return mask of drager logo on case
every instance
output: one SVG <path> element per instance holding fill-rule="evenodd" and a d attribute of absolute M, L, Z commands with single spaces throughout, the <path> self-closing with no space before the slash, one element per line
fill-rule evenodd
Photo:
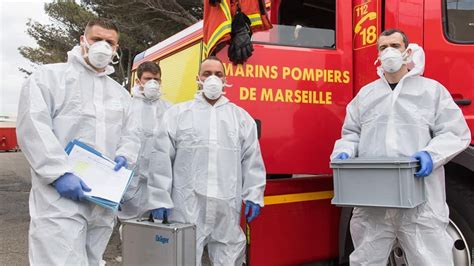
<path fill-rule="evenodd" d="M 163 244 L 165 244 L 169 243 L 169 238 L 166 238 L 160 235 L 156 235 L 155 237 L 155 241 L 159 242 Z"/>

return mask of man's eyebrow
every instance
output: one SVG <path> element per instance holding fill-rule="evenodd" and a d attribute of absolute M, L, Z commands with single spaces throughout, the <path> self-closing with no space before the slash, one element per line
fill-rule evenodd
<path fill-rule="evenodd" d="M 108 42 L 114 42 L 116 41 L 112 38 L 109 39 L 98 36 L 93 36 L 91 37 L 90 38 L 90 39 L 95 40 L 104 40 Z"/>

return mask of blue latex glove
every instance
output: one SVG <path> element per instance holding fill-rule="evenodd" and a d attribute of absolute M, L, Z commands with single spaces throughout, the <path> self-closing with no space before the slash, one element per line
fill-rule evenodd
<path fill-rule="evenodd" d="M 431 173 L 433 169 L 433 162 L 431 157 L 429 153 L 425 151 L 421 151 L 416 153 L 412 156 L 416 159 L 419 160 L 420 164 L 420 169 L 415 174 L 415 176 L 420 177 L 425 177 L 431 174 Z"/>
<path fill-rule="evenodd" d="M 87 192 L 92 191 L 80 178 L 75 175 L 71 173 L 66 173 L 53 182 L 52 184 L 56 189 L 61 196 L 67 198 L 77 201 L 83 200 L 85 198 L 84 191 Z"/>
<path fill-rule="evenodd" d="M 335 159 L 340 160 L 344 160 L 349 158 L 350 157 L 347 153 L 343 152 L 341 153 L 339 153 L 336 157 Z"/>
<path fill-rule="evenodd" d="M 163 220 L 164 218 L 165 213 L 169 216 L 171 213 L 171 209 L 162 208 L 158 208 L 151 211 L 154 219 Z"/>
<path fill-rule="evenodd" d="M 119 169 L 123 167 L 127 168 L 127 161 L 125 157 L 121 156 L 117 156 L 114 161 L 117 163 L 115 167 L 114 168 L 115 171 L 121 170 Z"/>
<path fill-rule="evenodd" d="M 246 201 L 245 211 L 245 215 L 247 219 L 248 224 L 249 223 L 257 217 L 260 213 L 260 211 L 261 207 L 257 204 L 254 203 L 250 201 Z M 250 209 L 251 211 L 251 215 L 249 215 Z"/>

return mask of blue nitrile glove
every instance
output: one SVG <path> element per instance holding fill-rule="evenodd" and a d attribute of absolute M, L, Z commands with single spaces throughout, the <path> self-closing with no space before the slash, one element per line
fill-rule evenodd
<path fill-rule="evenodd" d="M 171 209 L 162 208 L 158 208 L 151 211 L 153 216 L 153 218 L 160 220 L 164 220 L 165 213 L 166 213 L 168 217 L 171 213 Z"/>
<path fill-rule="evenodd" d="M 247 219 L 248 224 L 249 223 L 257 217 L 260 213 L 260 211 L 261 207 L 257 204 L 254 203 L 250 201 L 246 201 L 245 211 L 245 215 Z M 252 211 L 250 216 L 249 214 L 250 208 Z"/>
<path fill-rule="evenodd" d="M 75 175 L 71 173 L 66 173 L 53 182 L 52 184 L 56 189 L 61 196 L 73 200 L 77 201 L 85 199 L 84 191 L 87 192 L 92 191 L 80 178 Z"/>
<path fill-rule="evenodd" d="M 335 159 L 340 160 L 344 160 L 349 158 L 350 157 L 347 153 L 343 152 L 341 153 L 339 153 L 336 157 Z"/>
<path fill-rule="evenodd" d="M 123 156 L 117 156 L 114 161 L 117 163 L 114 168 L 115 171 L 121 170 L 119 169 L 123 167 L 127 168 L 127 161 L 125 157 Z"/>
<path fill-rule="evenodd" d="M 425 177 L 431 174 L 431 173 L 433 169 L 433 162 L 431 157 L 429 153 L 425 151 L 421 151 L 416 153 L 412 156 L 416 159 L 419 160 L 420 164 L 420 169 L 419 171 L 415 173 L 415 176 L 420 177 Z"/>

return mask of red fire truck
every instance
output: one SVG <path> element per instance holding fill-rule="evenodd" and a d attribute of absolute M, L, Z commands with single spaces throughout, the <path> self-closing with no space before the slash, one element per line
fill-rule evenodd
<path fill-rule="evenodd" d="M 345 108 L 361 87 L 377 78 L 374 62 L 377 56 L 376 42 L 378 34 L 385 29 L 398 28 L 404 31 L 412 42 L 422 46 L 426 54 L 425 76 L 438 80 L 449 89 L 455 101 L 461 108 L 472 132 L 474 132 L 474 108 L 471 104 L 474 88 L 474 0 L 293 0 L 273 0 L 269 14 L 274 27 L 270 31 L 254 33 L 252 40 L 255 51 L 250 59 L 243 65 L 232 65 L 227 58 L 227 47 L 216 54 L 224 61 L 228 80 L 234 86 L 226 90 L 226 97 L 248 111 L 257 122 L 263 155 L 268 175 L 264 207 L 260 217 L 249 226 L 249 263 L 253 265 L 297 265 L 313 263 L 344 263 L 353 249 L 348 227 L 351 211 L 331 205 L 330 201 L 333 195 L 332 171 L 329 167 L 329 157 L 335 140 L 339 138 L 345 113 Z M 134 58 L 133 71 L 143 61 L 158 61 L 162 67 L 164 98 L 176 102 L 192 99 L 197 89 L 195 81 L 202 55 L 203 22 L 199 22 L 150 48 Z M 474 145 L 446 165 L 446 187 L 451 221 L 448 231 L 455 241 L 453 250 L 456 265 L 470 265 L 474 242 Z M 389 260 L 392 265 L 404 264 L 403 249 L 395 247 Z"/>

